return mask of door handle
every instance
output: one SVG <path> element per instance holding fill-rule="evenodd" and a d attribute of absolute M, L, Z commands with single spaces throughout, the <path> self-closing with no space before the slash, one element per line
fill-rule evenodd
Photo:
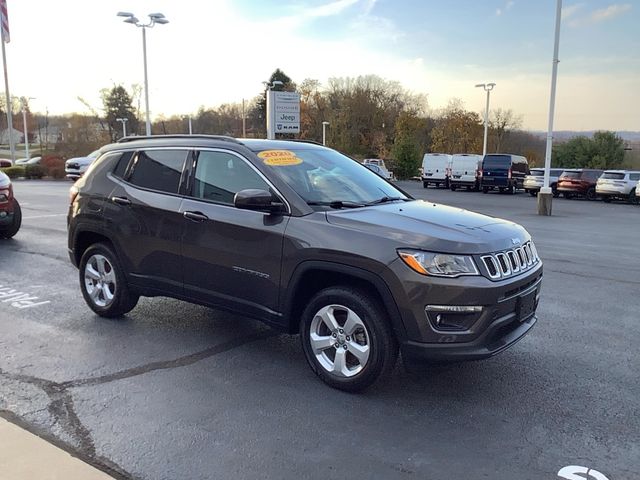
<path fill-rule="evenodd" d="M 110 199 L 115 203 L 121 205 L 131 205 L 131 201 L 127 198 L 125 197 L 121 197 L 115 196 Z"/>
<path fill-rule="evenodd" d="M 189 211 L 185 211 L 183 214 L 184 217 L 195 222 L 202 222 L 210 219 L 209 218 L 209 217 L 205 215 L 200 212 Z"/>

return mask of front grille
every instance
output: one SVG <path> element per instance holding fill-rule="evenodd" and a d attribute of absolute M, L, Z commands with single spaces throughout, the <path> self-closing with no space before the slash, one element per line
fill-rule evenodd
<path fill-rule="evenodd" d="M 481 259 L 489 277 L 494 280 L 498 280 L 514 276 L 529 270 L 540 262 L 534 243 L 530 241 L 519 247 L 482 256 Z"/>

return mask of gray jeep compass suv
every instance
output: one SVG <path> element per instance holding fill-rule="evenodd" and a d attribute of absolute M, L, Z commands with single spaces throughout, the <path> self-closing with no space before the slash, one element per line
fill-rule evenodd
<path fill-rule="evenodd" d="M 455 361 L 485 358 L 507 349 L 521 338 L 535 325 L 543 266 L 527 231 L 515 223 L 413 198 L 357 162 L 333 150 L 312 143 L 205 136 L 126 137 L 119 143 L 105 146 L 86 174 L 72 187 L 68 223 L 68 244 L 71 261 L 79 268 L 80 289 L 89 307 L 101 317 L 121 316 L 134 308 L 140 296 L 167 296 L 251 316 L 289 333 L 300 333 L 304 352 L 313 371 L 330 386 L 349 391 L 361 390 L 392 369 L 401 350 L 405 361 Z"/>

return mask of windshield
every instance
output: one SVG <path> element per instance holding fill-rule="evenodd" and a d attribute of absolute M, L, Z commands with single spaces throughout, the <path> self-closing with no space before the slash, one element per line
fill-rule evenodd
<path fill-rule="evenodd" d="M 361 205 L 378 201 L 385 198 L 392 199 L 407 199 L 407 196 L 363 165 L 333 150 L 315 149 L 296 149 L 294 150 L 267 150 L 257 153 L 264 164 L 270 166 L 274 173 L 294 189 L 297 194 L 310 204 L 328 204 L 333 203 L 354 204 Z"/>
<path fill-rule="evenodd" d="M 506 155 L 488 155 L 484 157 L 483 165 L 483 169 L 506 169 L 510 168 L 511 164 L 511 157 Z"/>
<path fill-rule="evenodd" d="M 600 178 L 604 179 L 623 180 L 626 174 L 622 173 L 612 172 L 606 172 L 608 173 L 603 173 L 601 177 Z"/>
<path fill-rule="evenodd" d="M 562 175 L 563 177 L 570 178 L 580 178 L 582 174 L 582 172 L 580 171 L 565 171 Z"/>

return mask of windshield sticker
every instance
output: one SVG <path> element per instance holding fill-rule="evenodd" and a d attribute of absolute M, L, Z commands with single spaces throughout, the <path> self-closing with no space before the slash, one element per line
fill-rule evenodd
<path fill-rule="evenodd" d="M 299 165 L 304 161 L 298 157 L 293 152 L 285 150 L 268 150 L 258 153 L 258 156 L 262 159 L 264 164 L 272 166 L 286 166 Z"/>

